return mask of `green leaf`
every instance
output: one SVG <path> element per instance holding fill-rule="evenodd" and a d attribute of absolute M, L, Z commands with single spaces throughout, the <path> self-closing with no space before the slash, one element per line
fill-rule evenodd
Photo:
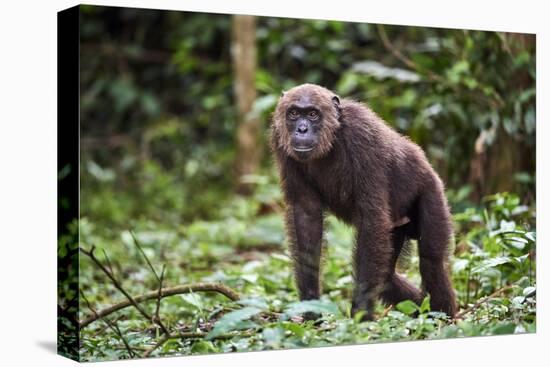
<path fill-rule="evenodd" d="M 486 271 L 499 265 L 512 262 L 512 258 L 508 257 L 494 257 L 496 258 L 491 258 L 483 261 L 477 266 L 472 269 L 472 274 L 482 273 Z"/>
<path fill-rule="evenodd" d="M 496 326 L 492 328 L 491 334 L 494 335 L 501 335 L 510 334 L 514 333 L 515 327 L 516 329 L 516 324 L 511 322 L 507 322 L 509 323 L 503 323 Z"/>
<path fill-rule="evenodd" d="M 527 232 L 525 235 L 526 238 L 530 240 L 530 241 L 534 243 L 535 241 L 536 243 L 536 233 L 534 232 Z"/>
<path fill-rule="evenodd" d="M 197 340 L 199 341 L 195 342 L 191 348 L 191 353 L 202 354 L 214 352 L 218 352 L 212 343 L 212 342 L 204 340 Z"/>
<path fill-rule="evenodd" d="M 206 337 L 206 340 L 210 340 L 218 336 L 226 333 L 231 331 L 241 329 L 242 322 L 249 319 L 263 311 L 259 308 L 253 307 L 245 307 L 243 308 L 226 314 L 215 323 L 214 328 L 210 331 Z"/>
<path fill-rule="evenodd" d="M 412 71 L 404 69 L 396 68 L 392 68 L 375 61 L 363 61 L 355 63 L 352 67 L 352 70 L 358 73 L 361 73 L 375 77 L 377 79 L 384 79 L 388 78 L 395 79 L 401 82 L 407 82 L 414 83 L 420 81 L 420 75 Z"/>
<path fill-rule="evenodd" d="M 254 102 L 250 117 L 257 117 L 262 115 L 262 114 L 272 110 L 275 106 L 278 100 L 278 96 L 271 94 L 257 98 Z"/>
<path fill-rule="evenodd" d="M 529 254 L 526 254 L 524 255 L 512 258 L 512 260 L 518 263 L 518 264 L 522 264 L 529 258 Z"/>
<path fill-rule="evenodd" d="M 523 296 L 528 297 L 532 296 L 536 291 L 536 287 L 532 286 L 530 286 L 523 289 Z"/>
<path fill-rule="evenodd" d="M 431 309 L 430 304 L 430 298 L 429 296 L 424 298 L 422 303 L 420 306 L 420 313 L 423 313 L 430 312 Z"/>
<path fill-rule="evenodd" d="M 319 313 L 328 313 L 338 315 L 340 313 L 336 304 L 332 302 L 321 300 L 307 300 L 289 304 L 285 310 L 285 315 L 289 317 L 302 314 L 308 312 Z"/>
<path fill-rule="evenodd" d="M 406 300 L 401 302 L 396 305 L 396 309 L 401 312 L 407 315 L 411 315 L 415 312 L 420 310 L 420 308 L 413 301 L 409 300 Z"/>
<path fill-rule="evenodd" d="M 347 72 L 341 78 L 336 87 L 337 90 L 340 94 L 345 95 L 351 93 L 357 86 L 358 82 L 358 78 L 356 74 L 355 73 Z"/>
<path fill-rule="evenodd" d="M 511 302 L 513 306 L 517 308 L 521 308 L 524 301 L 525 301 L 525 297 L 523 296 L 517 296 L 513 298 Z"/>
<path fill-rule="evenodd" d="M 264 329 L 262 333 L 262 337 L 264 341 L 267 346 L 275 347 L 279 346 L 284 337 L 284 329 L 280 327 L 276 327 L 272 328 L 268 328 Z"/>
<path fill-rule="evenodd" d="M 452 269 L 453 269 L 453 273 L 458 273 L 466 269 L 470 263 L 471 262 L 467 259 L 457 259 L 453 262 Z"/>
<path fill-rule="evenodd" d="M 299 324 L 292 322 L 286 322 L 281 325 L 284 329 L 289 331 L 291 332 L 300 338 L 304 336 L 305 332 L 305 328 Z"/>
<path fill-rule="evenodd" d="M 470 66 L 467 60 L 461 60 L 456 63 L 449 69 L 446 72 L 448 80 L 453 83 L 458 83 L 461 78 L 461 76 L 468 72 Z"/>
<path fill-rule="evenodd" d="M 246 281 L 252 284 L 256 284 L 259 276 L 258 274 L 241 274 L 241 278 Z"/>
<path fill-rule="evenodd" d="M 255 307 L 256 308 L 263 310 L 267 310 L 270 308 L 269 307 L 265 300 L 261 298 L 247 298 L 237 301 L 237 303 L 243 306 Z"/>
<path fill-rule="evenodd" d="M 198 294 L 194 293 L 190 293 L 188 294 L 184 294 L 180 295 L 180 297 L 184 302 L 190 306 L 199 310 L 203 310 L 203 306 L 201 298 Z"/>

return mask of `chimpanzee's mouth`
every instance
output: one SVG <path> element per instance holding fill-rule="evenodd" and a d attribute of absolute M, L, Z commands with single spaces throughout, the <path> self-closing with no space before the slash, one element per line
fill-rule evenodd
<path fill-rule="evenodd" d="M 297 152 L 308 152 L 314 149 L 314 147 L 293 147 L 293 150 Z"/>

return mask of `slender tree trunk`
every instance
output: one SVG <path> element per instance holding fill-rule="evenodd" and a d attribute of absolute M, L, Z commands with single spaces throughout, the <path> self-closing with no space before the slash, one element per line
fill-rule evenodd
<path fill-rule="evenodd" d="M 234 91 L 237 107 L 239 123 L 236 136 L 237 152 L 234 165 L 236 181 L 236 191 L 242 194 L 250 194 L 251 190 L 250 185 L 243 182 L 243 176 L 257 172 L 262 152 L 259 140 L 260 136 L 260 119 L 251 115 L 252 107 L 257 95 L 255 85 L 256 59 L 256 18 L 252 16 L 237 15 L 233 16 L 231 53 L 234 72 Z"/>
<path fill-rule="evenodd" d="M 490 146 L 485 143 L 486 137 L 482 131 L 475 144 L 475 151 L 470 164 L 470 182 L 474 188 L 472 198 L 477 201 L 486 195 L 504 191 L 517 192 L 521 187 L 515 179 L 515 173 L 522 171 L 533 172 L 535 168 L 535 160 L 534 149 L 530 147 L 522 140 L 509 134 L 501 125 L 495 130 L 496 138 Z M 534 35 L 508 33 L 503 35 L 503 39 L 506 41 L 505 46 L 512 55 L 525 51 L 534 52 L 535 40 Z M 511 75 L 508 84 L 510 89 L 524 89 L 534 85 L 534 81 L 526 71 Z"/>
<path fill-rule="evenodd" d="M 470 165 L 470 180 L 474 185 L 473 197 L 477 202 L 484 196 L 498 192 L 516 192 L 518 187 L 517 183 L 514 179 L 514 174 L 521 170 L 524 151 L 521 142 L 515 139 L 511 136 L 500 126 L 496 131 L 496 140 L 488 147 L 484 141 L 485 136 L 482 132 L 475 143 L 475 153 Z"/>

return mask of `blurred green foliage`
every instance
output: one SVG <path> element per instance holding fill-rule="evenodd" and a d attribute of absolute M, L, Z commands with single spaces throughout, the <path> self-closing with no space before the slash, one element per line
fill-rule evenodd
<path fill-rule="evenodd" d="M 265 133 L 258 139 L 265 152 L 260 171 L 244 178 L 255 187 L 250 197 L 234 194 L 235 131 L 237 127 L 231 58 L 231 15 L 82 6 L 81 37 L 81 195 L 80 246 L 97 248 L 98 259 L 105 262 L 104 249 L 121 284 L 135 296 L 159 286 L 132 241 L 131 229 L 156 268 L 167 265 L 165 286 L 206 281 L 222 282 L 238 291 L 244 298 L 235 303 L 218 294 L 189 294 L 163 299 L 159 315 L 171 330 L 205 332 L 205 337 L 171 339 L 154 352 L 153 356 L 287 348 L 353 343 L 535 332 L 535 240 L 535 47 L 533 35 L 262 17 L 258 18 L 256 88 L 259 93 L 252 112 L 261 117 Z M 465 309 L 505 286 L 511 288 L 476 306 L 455 323 L 429 310 L 429 302 L 419 306 L 406 302 L 389 311 L 380 308 L 377 322 L 360 323 L 348 317 L 352 281 L 350 260 L 354 231 L 331 216 L 327 217 L 327 253 L 324 273 L 325 293 L 320 301 L 298 303 L 283 229 L 281 192 L 266 142 L 270 115 L 281 91 L 303 82 L 320 83 L 343 96 L 364 101 L 391 125 L 421 145 L 447 185 L 447 195 L 454 211 L 456 243 L 453 277 L 461 307 Z M 100 321 L 82 329 L 80 354 L 86 361 L 129 357 L 122 338 Z M 87 256 L 80 257 L 81 289 L 97 310 L 123 299 Z M 131 347 L 139 354 L 159 340 L 160 332 L 131 307 L 112 316 Z M 400 262 L 401 270 L 419 284 L 418 258 L 413 254 Z M 295 322 L 295 315 L 307 311 L 323 313 L 321 322 Z M 75 250 L 74 242 L 63 240 L 59 251 Z M 91 314 L 81 300 L 81 316 Z M 155 304 L 146 305 L 152 313 Z"/>
<path fill-rule="evenodd" d="M 259 93 L 253 112 L 263 117 L 265 132 L 258 143 L 265 145 L 270 115 L 281 91 L 304 82 L 318 83 L 333 89 L 343 96 L 365 101 L 394 127 L 421 145 L 449 188 L 452 198 L 462 189 L 458 202 L 469 198 L 474 200 L 497 191 L 516 191 L 529 200 L 534 201 L 535 137 L 535 66 L 534 37 L 529 35 L 419 27 L 380 26 L 358 23 L 259 17 L 257 28 L 257 58 L 256 87 Z M 128 218 L 142 217 L 176 221 L 197 218 L 214 218 L 232 194 L 232 167 L 235 154 L 234 134 L 237 126 L 230 55 L 231 41 L 231 16 L 213 14 L 83 6 L 81 29 L 81 104 L 82 168 L 83 214 L 111 224 L 124 224 Z M 272 159 L 265 148 L 263 172 L 272 175 Z"/>
<path fill-rule="evenodd" d="M 283 224 L 281 215 L 261 216 L 254 196 L 246 200 L 236 197 L 222 220 L 196 222 L 175 227 L 158 222 L 147 221 L 134 225 L 133 231 L 157 272 L 164 263 L 168 269 L 164 282 L 166 286 L 202 282 L 220 282 L 238 291 L 243 298 L 235 303 L 216 293 L 194 293 L 164 298 L 161 304 L 160 314 L 165 325 L 173 330 L 185 333 L 198 332 L 201 336 L 172 339 L 153 352 L 152 356 L 180 355 L 337 345 L 342 344 L 414 340 L 536 332 L 535 212 L 533 207 L 522 204 L 515 194 L 499 194 L 487 198 L 479 208 L 470 207 L 454 215 L 456 230 L 456 250 L 451 269 L 459 303 L 464 314 L 455 322 L 446 319 L 444 315 L 430 310 L 427 300 L 418 306 L 407 300 L 389 311 L 378 305 L 378 320 L 364 323 L 349 317 L 353 281 L 350 257 L 354 241 L 354 231 L 331 215 L 327 219 L 327 254 L 323 273 L 324 291 L 321 300 L 298 302 L 291 269 L 291 259 L 281 237 Z M 108 253 L 112 267 L 125 288 L 135 295 L 158 288 L 158 281 L 146 265 L 129 232 L 112 231 L 84 219 L 81 223 L 81 246 L 88 249 L 95 244 L 98 255 L 104 250 Z M 88 361 L 129 357 L 120 337 L 98 321 L 81 330 L 82 342 L 81 357 Z M 153 346 L 161 337 L 159 329 L 154 327 L 133 308 L 127 308 L 108 318 L 115 321 L 128 341 L 138 354 Z M 98 310 L 124 299 L 87 257 L 81 257 L 81 289 Z M 416 283 L 420 283 L 416 251 L 410 251 L 410 255 L 400 261 L 399 270 Z M 298 322 L 296 316 L 304 312 L 316 312 L 322 315 L 319 321 Z M 274 185 L 263 180 L 255 190 L 261 193 L 261 187 Z M 153 300 L 146 305 L 151 312 L 156 308 Z M 81 313 L 88 316 L 91 312 L 82 304 Z"/>

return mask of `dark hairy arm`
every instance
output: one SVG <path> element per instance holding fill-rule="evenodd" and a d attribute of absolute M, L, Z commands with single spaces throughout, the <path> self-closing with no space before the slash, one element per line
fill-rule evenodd
<path fill-rule="evenodd" d="M 321 292 L 320 277 L 320 268 L 322 248 L 323 224 L 323 210 L 321 200 L 317 192 L 306 186 L 307 184 L 298 172 L 292 169 L 292 164 L 284 168 L 284 192 L 287 204 L 286 211 L 286 222 L 288 235 L 290 243 L 290 249 L 294 264 L 297 286 L 300 299 L 305 300 L 319 298 Z"/>

